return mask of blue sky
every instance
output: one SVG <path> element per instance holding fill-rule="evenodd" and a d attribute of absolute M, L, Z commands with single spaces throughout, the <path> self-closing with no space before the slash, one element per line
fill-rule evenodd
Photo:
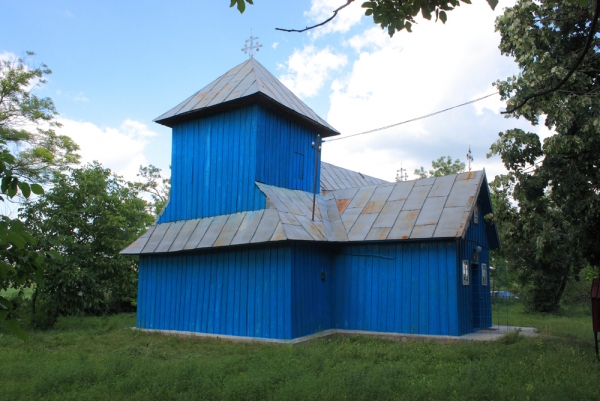
<path fill-rule="evenodd" d="M 54 71 L 47 84 L 37 90 L 37 94 L 52 97 L 59 112 L 64 131 L 80 144 L 84 161 L 96 160 L 133 180 L 139 164 L 155 164 L 168 172 L 170 161 L 170 129 L 156 124 L 152 120 L 248 57 L 240 51 L 251 30 L 263 46 L 255 57 L 320 115 L 345 135 L 399 122 L 474 99 L 493 92 L 492 82 L 518 72 L 512 60 L 499 54 L 499 37 L 493 30 L 494 17 L 511 1 L 501 1 L 495 13 L 481 0 L 451 12 L 446 24 L 421 21 L 411 33 L 401 32 L 391 39 L 362 14 L 359 1 L 342 11 L 334 23 L 308 34 L 278 32 L 274 27 L 301 28 L 326 18 L 343 0 L 256 1 L 241 16 L 226 0 L 154 1 L 3 1 L 0 29 L 0 57 L 23 56 L 28 49 L 37 53 L 30 61 L 34 64 L 45 63 Z M 400 164 L 410 172 L 419 166 L 430 167 L 430 161 L 444 154 L 463 159 L 470 145 L 473 153 L 475 170 L 485 167 L 490 176 L 502 171 L 498 158 L 487 160 L 485 155 L 499 131 L 518 126 L 548 136 L 545 127 L 530 127 L 525 121 L 507 120 L 498 113 L 504 106 L 495 98 L 375 134 L 324 144 L 323 160 L 392 181 Z"/>

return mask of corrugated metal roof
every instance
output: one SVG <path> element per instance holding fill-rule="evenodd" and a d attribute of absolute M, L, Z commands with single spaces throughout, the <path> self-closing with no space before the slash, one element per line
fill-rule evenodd
<path fill-rule="evenodd" d="M 266 196 L 270 205 L 267 209 L 179 222 L 157 224 L 121 253 L 126 254 L 151 254 L 243 244 L 289 240 L 332 242 L 451 238 L 464 237 L 479 191 L 486 182 L 483 170 L 466 173 L 414 181 L 408 181 L 334 190 L 317 196 L 315 220 L 311 220 L 312 210 L 311 193 L 255 183 Z"/>
<path fill-rule="evenodd" d="M 324 137 L 340 134 L 302 101 L 255 59 L 251 58 L 230 70 L 170 110 L 158 117 L 154 121 L 170 127 L 173 120 L 201 112 L 225 103 L 259 94 L 264 95 L 293 112 L 325 128 Z"/>
<path fill-rule="evenodd" d="M 384 184 L 390 184 L 389 182 L 357 172 L 342 168 L 325 162 L 321 162 L 321 176 L 320 185 L 321 191 L 329 191 L 354 188 Z"/>

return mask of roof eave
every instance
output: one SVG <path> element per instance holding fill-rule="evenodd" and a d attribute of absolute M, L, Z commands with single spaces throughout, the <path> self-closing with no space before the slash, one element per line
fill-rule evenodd
<path fill-rule="evenodd" d="M 293 120 L 295 120 L 316 130 L 325 138 L 340 135 L 340 133 L 336 130 L 321 124 L 308 117 L 301 114 L 279 103 L 261 92 L 233 100 L 197 110 L 194 110 L 162 119 L 159 117 L 153 121 L 157 123 L 171 128 L 175 125 L 182 122 L 226 111 L 257 103 L 264 105 Z"/>

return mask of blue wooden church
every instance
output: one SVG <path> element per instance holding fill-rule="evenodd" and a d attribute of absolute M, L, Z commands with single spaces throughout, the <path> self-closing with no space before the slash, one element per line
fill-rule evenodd
<path fill-rule="evenodd" d="M 235 67 L 154 121 L 172 128 L 172 190 L 170 200 L 154 226 L 121 253 L 140 255 L 137 328 L 285 340 L 295 339 L 328 330 L 459 336 L 492 326 L 488 262 L 488 251 L 500 246 L 496 229 L 482 218 L 492 210 L 485 173 L 481 170 L 449 176 L 392 183 L 325 163 L 311 145 L 320 136 L 326 138 L 340 134 L 315 113 L 253 58 Z M 319 189 L 313 219 L 313 186 Z"/>

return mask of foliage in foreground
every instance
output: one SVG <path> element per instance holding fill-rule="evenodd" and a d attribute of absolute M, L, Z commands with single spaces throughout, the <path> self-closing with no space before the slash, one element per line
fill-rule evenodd
<path fill-rule="evenodd" d="M 600 45 L 596 39 L 588 52 L 584 52 L 591 28 L 590 17 L 600 4 L 596 2 L 595 9 L 587 3 L 580 5 L 567 0 L 548 0 L 541 2 L 520 0 L 497 20 L 496 28 L 501 34 L 500 48 L 503 54 L 514 57 L 522 73 L 495 83 L 504 99 L 508 99 L 508 106 L 513 107 L 527 101 L 525 105 L 509 115 L 516 117 L 523 117 L 533 124 L 538 124 L 540 116 L 545 115 L 545 125 L 557 133 L 542 142 L 537 134 L 515 129 L 500 133 L 500 138 L 491 146 L 491 154 L 500 155 L 509 174 L 497 177 L 492 184 L 497 199 L 494 220 L 499 223 L 501 238 L 505 251 L 500 257 L 510 261 L 509 265 L 518 270 L 521 282 L 526 290 L 527 308 L 533 311 L 553 312 L 558 309 L 565 286 L 588 264 L 597 269 L 600 264 L 600 247 L 596 232 L 600 226 L 600 172 L 598 154 L 600 147 L 600 96 Z M 557 92 L 550 90 L 567 77 L 570 68 L 575 68 L 574 72 Z M 529 95 L 545 91 L 545 95 L 527 100 Z"/>
<path fill-rule="evenodd" d="M 33 311 L 35 316 L 36 302 L 44 305 L 43 315 L 50 315 L 49 326 L 59 315 L 88 314 L 98 314 L 113 310 L 119 310 L 122 305 L 135 303 L 137 284 L 137 258 L 119 255 L 120 251 L 136 239 L 154 218 L 147 212 L 147 203 L 138 197 L 138 191 L 136 186 L 123 180 L 95 162 L 82 168 L 70 169 L 68 175 L 56 175 L 52 181 L 53 187 L 36 201 L 25 204 L 20 216 L 41 247 L 56 251 L 63 257 L 59 260 L 48 261 L 44 278 L 45 286 L 38 286 L 33 297 Z"/>
<path fill-rule="evenodd" d="M 5 202 L 13 199 L 28 198 L 33 194 L 43 194 L 43 189 L 38 183 L 47 182 L 55 172 L 77 162 L 79 157 L 76 153 L 78 146 L 68 137 L 55 134 L 54 128 L 61 126 L 54 119 L 57 114 L 51 99 L 38 97 L 32 93 L 32 89 L 45 82 L 45 77 L 52 72 L 45 65 L 31 66 L 20 58 L 0 61 L 0 201 Z M 55 252 L 45 250 L 36 243 L 35 239 L 24 227 L 20 221 L 3 215 L 0 219 L 0 290 L 11 288 L 22 288 L 43 283 L 44 260 L 59 257 Z M 25 339 L 25 334 L 10 316 L 14 306 L 5 298 L 0 296 L 0 324 L 5 324 L 15 334 Z M 28 56 L 34 55 L 29 51 Z"/>
<path fill-rule="evenodd" d="M 461 399 L 538 399 L 542 400 L 599 399 L 600 395 L 596 382 L 600 369 L 593 352 L 589 316 L 565 318 L 553 317 L 547 333 L 557 335 L 551 328 L 561 320 L 571 327 L 587 327 L 589 335 L 584 338 L 530 338 L 512 336 L 503 341 L 484 343 L 439 344 L 420 342 L 403 343 L 359 337 L 321 339 L 293 346 L 249 343 L 231 343 L 219 340 L 175 337 L 129 330 L 135 320 L 134 315 L 116 315 L 109 317 L 61 318 L 53 331 L 31 334 L 32 341 L 24 343 L 7 336 L 0 336 L 0 360 L 4 361 L 1 400 L 22 400 L 33 399 L 60 400 L 233 399 L 330 400 L 419 399 L 436 400 Z M 546 318 L 540 315 L 538 324 L 543 325 Z"/>

